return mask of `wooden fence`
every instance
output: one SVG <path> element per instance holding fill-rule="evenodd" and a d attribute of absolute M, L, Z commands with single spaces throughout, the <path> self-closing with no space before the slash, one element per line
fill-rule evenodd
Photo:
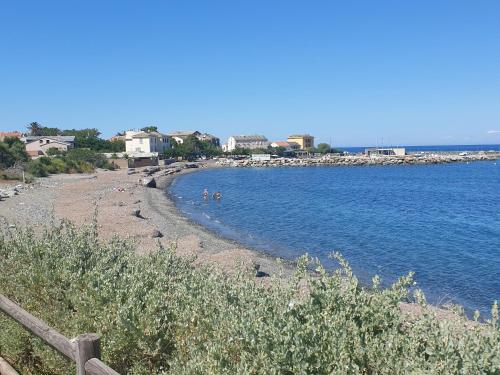
<path fill-rule="evenodd" d="M 100 340 L 98 335 L 93 333 L 82 334 L 71 340 L 56 331 L 39 319 L 35 317 L 7 298 L 0 293 L 0 310 L 23 326 L 27 330 L 43 340 L 53 348 L 71 360 L 76 363 L 76 371 L 77 375 L 120 375 L 101 361 L 100 360 Z M 4 363 L 5 367 L 9 366 Z"/>

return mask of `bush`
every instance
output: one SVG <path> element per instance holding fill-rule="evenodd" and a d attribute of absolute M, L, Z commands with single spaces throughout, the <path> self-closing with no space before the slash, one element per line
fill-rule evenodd
<path fill-rule="evenodd" d="M 85 332 L 101 332 L 103 360 L 122 374 L 411 374 L 498 374 L 500 370 L 500 330 L 497 324 L 498 310 L 493 309 L 493 318 L 487 325 L 471 324 L 462 318 L 456 322 L 436 319 L 432 310 L 426 308 L 422 293 L 416 292 L 424 312 L 410 321 L 400 313 L 399 302 L 407 299 L 412 281 L 411 275 L 402 278 L 390 288 L 383 290 L 377 277 L 370 291 L 362 287 L 345 261 L 337 255 L 341 267 L 330 275 L 319 266 L 314 276 L 305 271 L 308 260 L 302 257 L 294 277 L 289 280 L 273 277 L 266 283 L 255 282 L 255 271 L 242 269 L 228 276 L 215 266 L 194 268 L 190 259 L 177 257 L 174 249 L 160 249 L 153 253 L 138 257 L 130 244 L 115 238 L 107 243 L 99 242 L 95 225 L 80 231 L 64 222 L 60 228 L 48 229 L 39 238 L 30 230 L 15 229 L 10 238 L 0 238 L 0 284 L 4 293 L 68 337 Z M 67 374 L 73 371 L 67 362 L 5 318 L 0 318 L 0 353 L 25 373 Z"/>

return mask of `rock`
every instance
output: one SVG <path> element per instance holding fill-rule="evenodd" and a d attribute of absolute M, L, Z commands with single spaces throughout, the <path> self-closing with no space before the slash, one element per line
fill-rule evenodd
<path fill-rule="evenodd" d="M 141 215 L 141 210 L 139 209 L 133 209 L 131 212 L 131 216 L 134 216 L 140 218 L 144 218 Z"/>
<path fill-rule="evenodd" d="M 161 170 L 160 169 L 159 167 L 150 167 L 152 168 L 148 168 L 144 170 L 145 174 L 148 176 L 150 176 L 155 173 Z"/>
<path fill-rule="evenodd" d="M 128 205 L 124 202 L 120 201 L 118 204 L 118 206 L 122 207 Z"/>
<path fill-rule="evenodd" d="M 150 188 L 156 188 L 156 180 L 153 178 L 149 178 L 151 179 L 144 179 L 143 182 L 143 186 Z"/>
<path fill-rule="evenodd" d="M 160 231 L 155 229 L 156 230 L 153 230 L 152 234 L 152 238 L 162 238 L 163 236 L 163 235 Z"/>
<path fill-rule="evenodd" d="M 137 200 L 133 202 L 133 204 L 137 204 L 141 202 L 141 200 Z"/>

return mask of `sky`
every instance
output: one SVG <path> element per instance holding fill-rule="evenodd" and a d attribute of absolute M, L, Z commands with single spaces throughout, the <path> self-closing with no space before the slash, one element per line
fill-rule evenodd
<path fill-rule="evenodd" d="M 196 130 L 217 135 L 224 141 L 229 135 L 262 134 L 273 140 L 283 140 L 291 133 L 311 133 L 317 142 L 326 142 L 336 146 L 468 144 L 500 143 L 500 1 L 423 0 L 419 1 L 295 1 L 291 0 L 171 1 L 93 1 L 18 1 L 0 2 L 0 131 L 23 130 L 29 122 L 36 121 L 45 126 L 64 128 L 98 127 L 106 138 L 120 131 L 156 124 L 161 131 Z"/>

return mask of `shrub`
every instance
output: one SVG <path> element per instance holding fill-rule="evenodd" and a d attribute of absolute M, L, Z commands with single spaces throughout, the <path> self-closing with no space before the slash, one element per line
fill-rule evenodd
<path fill-rule="evenodd" d="M 412 281 L 411 275 L 402 278 L 388 289 L 382 289 L 376 276 L 371 290 L 362 287 L 345 261 L 337 255 L 340 267 L 330 275 L 319 264 L 314 275 L 306 271 L 307 257 L 300 260 L 294 277 L 288 280 L 273 276 L 267 283 L 256 283 L 253 271 L 242 268 L 228 276 L 215 266 L 194 268 L 190 259 L 178 257 L 173 249 L 159 248 L 156 252 L 142 256 L 136 255 L 130 243 L 116 238 L 107 243 L 99 241 L 95 225 L 80 231 L 64 222 L 60 228 L 47 229 L 39 238 L 30 230 L 15 229 L 8 237 L 0 238 L 0 283 L 3 293 L 70 338 L 84 332 L 101 332 L 103 359 L 120 373 L 137 374 L 464 374 L 498 374 L 500 370 L 500 330 L 497 324 L 498 310 L 493 309 L 492 320 L 486 325 L 471 324 L 464 319 L 456 321 L 438 320 L 427 306 L 421 292 L 416 292 L 424 313 L 410 320 L 400 313 L 399 302 L 407 299 Z M 0 318 L 0 353 L 24 372 L 66 374 L 72 371 L 68 363 L 5 318 Z"/>

